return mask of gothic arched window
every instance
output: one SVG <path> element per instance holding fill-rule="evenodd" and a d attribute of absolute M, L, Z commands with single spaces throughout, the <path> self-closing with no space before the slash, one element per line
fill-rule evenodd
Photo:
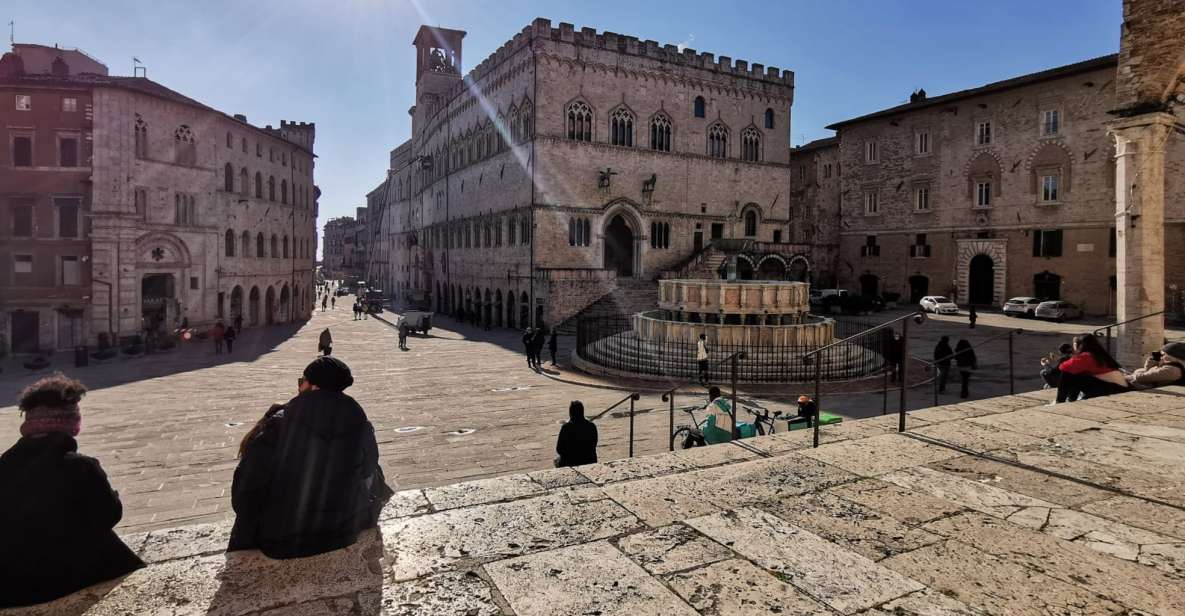
<path fill-rule="evenodd" d="M 134 154 L 137 159 L 148 159 L 148 136 L 147 125 L 140 116 L 136 113 L 135 130 L 134 134 L 135 138 Z"/>
<path fill-rule="evenodd" d="M 706 117 L 706 103 L 703 96 L 696 96 L 693 103 L 693 112 L 695 117 L 702 118 Z"/>
<path fill-rule="evenodd" d="M 243 167 L 240 171 L 239 176 L 239 180 L 240 194 L 244 196 L 249 195 L 249 174 L 247 168 Z"/>
<path fill-rule="evenodd" d="M 764 128 L 769 129 L 773 129 L 775 126 L 774 117 L 774 113 L 772 108 L 766 108 L 764 115 Z"/>
<path fill-rule="evenodd" d="M 246 257 L 251 257 L 251 239 L 248 231 L 242 231 L 240 247 L 241 249 L 241 256 Z"/>
<path fill-rule="evenodd" d="M 533 136 L 533 109 L 530 101 L 526 100 L 519 111 L 520 123 L 521 121 L 520 136 L 522 140 L 530 140 Z"/>
<path fill-rule="evenodd" d="M 747 237 L 755 237 L 757 234 L 757 229 L 758 219 L 756 210 L 750 209 L 744 213 L 744 235 Z"/>
<path fill-rule="evenodd" d="M 280 258 L 278 239 L 276 235 L 272 233 L 270 240 L 270 253 L 272 258 Z"/>
<path fill-rule="evenodd" d="M 282 180 L 280 185 L 281 189 L 281 203 L 286 204 L 288 203 L 288 186 L 286 180 Z"/>
<path fill-rule="evenodd" d="M 671 152 L 671 123 L 669 119 L 665 114 L 659 113 L 652 118 L 650 125 L 651 136 L 650 145 L 651 149 L 659 151 Z"/>
<path fill-rule="evenodd" d="M 742 133 L 742 158 L 746 161 L 755 162 L 761 160 L 761 136 L 757 129 L 753 127 L 748 127 Z"/>
<path fill-rule="evenodd" d="M 633 138 L 634 118 L 633 114 L 624 108 L 619 108 L 612 113 L 610 120 L 610 126 L 611 130 L 610 141 L 611 145 L 616 145 L 629 147 L 633 147 Z"/>
<path fill-rule="evenodd" d="M 719 123 L 715 123 L 708 129 L 707 138 L 707 153 L 710 157 L 719 158 L 727 158 L 728 154 L 728 131 L 726 127 Z"/>
<path fill-rule="evenodd" d="M 582 102 L 576 102 L 569 105 L 567 112 L 567 135 L 568 139 L 580 141 L 592 141 L 592 112 L 588 105 Z"/>
<path fill-rule="evenodd" d="M 265 240 L 264 236 L 260 231 L 256 237 L 256 255 L 258 258 L 262 258 L 266 257 Z"/>
<path fill-rule="evenodd" d="M 236 234 L 232 229 L 228 229 L 225 234 L 225 257 L 235 257 L 235 250 Z"/>
<path fill-rule="evenodd" d="M 262 199 L 263 197 L 263 187 L 262 176 L 260 172 L 256 172 L 254 181 L 255 189 L 255 197 Z"/>
<path fill-rule="evenodd" d="M 276 200 L 276 195 L 275 191 L 276 187 L 274 176 L 269 176 L 268 181 L 268 199 L 273 202 Z"/>
<path fill-rule="evenodd" d="M 233 167 L 230 163 L 226 163 L 224 167 L 224 190 L 229 193 L 233 193 L 235 189 L 234 185 L 235 181 Z"/>

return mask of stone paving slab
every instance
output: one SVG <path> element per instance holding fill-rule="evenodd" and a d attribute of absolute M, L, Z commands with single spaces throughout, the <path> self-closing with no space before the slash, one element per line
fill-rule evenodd
<path fill-rule="evenodd" d="M 224 553 L 230 520 L 125 533 L 126 542 L 150 564 L 147 568 L 47 605 L 0 612 L 1 616 L 153 614 L 252 616 L 329 616 L 450 614 L 513 616 L 544 614 L 714 615 L 771 614 L 956 615 L 1185 614 L 1185 488 L 1181 460 L 1176 409 L 1079 418 L 1078 411 L 1106 408 L 1079 403 L 1015 409 L 1036 399 L 1019 395 L 997 412 L 917 423 L 915 436 L 894 433 L 894 417 L 847 423 L 820 448 L 770 453 L 803 436 L 791 432 L 749 440 L 761 454 L 732 444 L 570 469 L 548 469 L 397 492 L 380 515 L 380 526 L 348 548 L 304 559 L 273 561 L 256 552 Z M 112 465 L 130 477 L 151 461 L 134 457 Z M 195 494 L 213 493 L 208 472 L 191 472 Z M 993 447 L 991 458 L 964 450 Z M 1142 397 L 1141 404 L 1176 404 Z"/>
<path fill-rule="evenodd" d="M 551 616 L 555 614 L 596 614 L 600 616 L 635 616 L 641 614 L 672 616 L 696 616 L 698 612 L 607 542 L 600 541 L 501 561 L 487 567 L 490 576 L 518 616 Z"/>
<path fill-rule="evenodd" d="M 837 546 L 818 536 L 764 511 L 745 508 L 688 520 L 688 524 L 702 533 L 722 543 L 762 567 L 778 573 L 779 577 L 824 604 L 844 614 L 851 614 L 923 588 L 920 584 L 885 568 L 862 556 Z"/>

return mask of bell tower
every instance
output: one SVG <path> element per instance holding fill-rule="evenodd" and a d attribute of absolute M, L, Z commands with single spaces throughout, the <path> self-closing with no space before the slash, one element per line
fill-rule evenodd
<path fill-rule="evenodd" d="M 414 39 L 413 44 L 416 49 L 416 101 L 411 113 L 413 120 L 413 134 L 417 133 L 422 120 L 434 114 L 438 106 L 444 103 L 443 97 L 462 79 L 462 41 L 467 32 L 458 30 L 426 26 L 421 26 Z"/>

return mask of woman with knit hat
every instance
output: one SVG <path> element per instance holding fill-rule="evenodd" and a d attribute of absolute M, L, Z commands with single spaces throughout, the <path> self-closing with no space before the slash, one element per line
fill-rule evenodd
<path fill-rule="evenodd" d="M 232 504 L 236 517 L 227 551 L 258 549 L 269 557 L 278 559 L 308 556 L 353 545 L 360 531 L 375 526 L 381 506 L 392 494 L 378 464 L 378 450 L 374 431 L 361 406 L 343 391 L 354 383 L 349 367 L 336 357 L 320 356 L 306 367 L 299 382 L 299 394 L 279 408 L 274 407 L 241 446 L 241 458 L 232 482 Z"/>
<path fill-rule="evenodd" d="M 80 401 L 87 391 L 84 385 L 59 373 L 36 381 L 21 392 L 18 405 L 25 418 L 20 428 L 21 439 L 0 457 L 0 535 L 0 601 L 0 607 L 22 606 L 50 601 L 103 581 L 118 578 L 145 565 L 112 530 L 122 517 L 122 505 L 97 460 L 77 453 L 76 437 L 81 429 Z"/>

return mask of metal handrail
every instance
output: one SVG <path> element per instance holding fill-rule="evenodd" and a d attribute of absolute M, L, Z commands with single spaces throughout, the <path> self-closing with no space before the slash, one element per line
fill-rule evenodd
<path fill-rule="evenodd" d="M 1095 336 L 1099 336 L 1101 332 L 1105 332 L 1106 345 L 1106 349 L 1109 354 L 1112 353 L 1112 340 L 1111 331 L 1113 328 L 1152 317 L 1165 314 L 1167 310 L 1163 310 L 1152 313 L 1126 320 L 1113 323 L 1097 328 L 1090 333 Z"/>
<path fill-rule="evenodd" d="M 803 361 L 808 361 L 824 351 L 853 340 L 887 328 L 896 323 L 902 323 L 902 339 L 900 377 L 903 384 L 900 391 L 899 432 L 905 432 L 905 410 L 907 406 L 908 378 L 908 324 L 912 319 L 919 325 L 923 324 L 927 318 L 926 313 L 919 310 L 893 319 L 853 335 L 811 351 L 802 356 Z M 822 363 L 821 359 L 815 359 L 815 394 L 814 398 L 816 414 L 813 421 L 813 447 L 819 447 L 820 423 L 822 410 L 821 395 Z"/>
<path fill-rule="evenodd" d="M 635 413 L 634 402 L 640 399 L 640 393 L 632 392 L 625 397 L 611 405 L 600 413 L 592 417 L 589 421 L 595 421 L 603 416 L 610 411 L 627 401 L 630 401 L 629 421 L 629 452 L 628 457 L 632 458 L 634 453 L 634 423 Z"/>

